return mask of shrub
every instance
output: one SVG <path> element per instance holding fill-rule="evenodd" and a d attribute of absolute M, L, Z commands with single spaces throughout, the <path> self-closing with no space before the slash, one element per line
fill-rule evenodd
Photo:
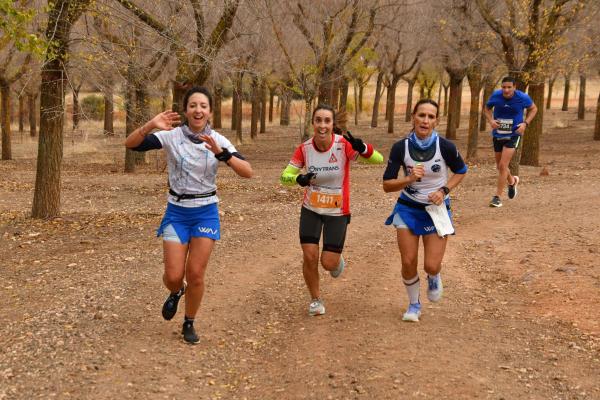
<path fill-rule="evenodd" d="M 81 108 L 83 114 L 82 117 L 94 120 L 103 120 L 104 116 L 104 99 L 102 96 L 93 94 L 87 96 L 82 99 L 80 104 Z"/>

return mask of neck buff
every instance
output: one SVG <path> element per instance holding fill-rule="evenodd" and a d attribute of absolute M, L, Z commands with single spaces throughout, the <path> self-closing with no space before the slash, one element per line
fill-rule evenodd
<path fill-rule="evenodd" d="M 191 141 L 196 144 L 199 144 L 203 142 L 199 137 L 201 135 L 210 135 L 210 134 L 212 130 L 210 125 L 211 124 L 207 122 L 204 128 L 201 132 L 197 133 L 194 133 L 189 127 L 187 123 L 181 125 L 181 128 L 184 135 Z"/>
<path fill-rule="evenodd" d="M 410 143 L 414 145 L 417 149 L 422 150 L 427 150 L 437 140 L 438 134 L 436 130 L 433 130 L 430 136 L 424 139 L 419 139 L 414 131 L 410 132 L 408 139 Z"/>

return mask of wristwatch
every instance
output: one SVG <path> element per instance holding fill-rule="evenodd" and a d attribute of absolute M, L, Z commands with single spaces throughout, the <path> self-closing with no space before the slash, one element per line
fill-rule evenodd
<path fill-rule="evenodd" d="M 444 186 L 440 187 L 440 189 L 437 189 L 443 191 L 444 193 L 444 195 L 448 195 L 450 191 L 450 190 L 447 186 Z"/>

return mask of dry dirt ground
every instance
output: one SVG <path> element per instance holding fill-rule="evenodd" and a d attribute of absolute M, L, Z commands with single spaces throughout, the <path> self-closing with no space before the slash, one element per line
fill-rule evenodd
<path fill-rule="evenodd" d="M 407 304 L 394 230 L 382 224 L 394 205 L 396 194 L 384 194 L 380 185 L 384 167 L 355 164 L 352 170 L 352 219 L 344 252 L 349 267 L 337 281 L 322 273 L 322 292 L 328 314 L 313 319 L 307 315 L 308 295 L 301 275 L 301 252 L 297 237 L 301 190 L 282 188 L 277 181 L 298 140 L 298 128 L 273 126 L 254 143 L 238 146 L 252 164 L 256 175 L 252 180 L 238 179 L 225 167 L 219 173 L 223 236 L 210 260 L 205 299 L 196 323 L 202 341 L 196 346 L 185 345 L 180 336 L 181 311 L 172 322 L 163 321 L 159 310 L 167 293 L 161 284 L 162 256 L 160 240 L 153 236 L 165 206 L 166 179 L 159 153 L 148 155 L 148 163 L 132 175 L 122 173 L 122 138 L 102 138 L 96 125 L 83 125 L 87 136 L 66 134 L 61 217 L 47 222 L 29 219 L 35 174 L 35 143 L 14 135 L 14 160 L 0 162 L 0 399 L 506 399 L 600 399 L 600 242 L 600 196 L 599 142 L 592 141 L 593 112 L 585 121 L 576 121 L 573 112 L 548 111 L 545 130 L 541 145 L 541 167 L 521 167 L 520 195 L 497 210 L 487 207 L 496 181 L 489 136 L 482 132 L 478 155 L 461 187 L 452 194 L 458 234 L 451 238 L 444 262 L 445 299 L 436 305 L 425 302 L 422 320 L 417 324 L 402 323 L 401 316 Z M 386 134 L 384 128 L 368 129 L 366 120 L 352 131 L 374 144 L 387 157 L 392 143 L 407 132 L 408 125 L 400 122 L 395 136 Z M 464 154 L 466 122 L 463 118 L 457 144 Z"/>

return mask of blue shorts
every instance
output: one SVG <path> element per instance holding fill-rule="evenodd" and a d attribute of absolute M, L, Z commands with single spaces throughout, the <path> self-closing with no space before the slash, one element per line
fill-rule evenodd
<path fill-rule="evenodd" d="M 205 206 L 197 207 L 183 207 L 168 203 L 165 213 L 157 232 L 157 236 L 162 236 L 164 240 L 175 241 L 186 245 L 192 237 L 206 237 L 215 240 L 220 240 L 220 223 L 217 203 L 213 203 Z"/>
<path fill-rule="evenodd" d="M 397 202 L 392 213 L 385 222 L 385 225 L 393 225 L 398 229 L 404 229 L 408 228 L 413 234 L 418 236 L 431 234 L 437 232 L 432 219 L 425 209 Z M 448 211 L 451 221 L 452 219 L 452 214 L 449 209 Z M 446 206 L 449 207 L 449 200 L 446 200 Z"/>
<path fill-rule="evenodd" d="M 493 137 L 493 142 L 494 152 L 498 153 L 502 152 L 504 147 L 517 149 L 519 145 L 521 140 L 521 135 L 509 136 L 511 137 L 501 138 Z"/>

